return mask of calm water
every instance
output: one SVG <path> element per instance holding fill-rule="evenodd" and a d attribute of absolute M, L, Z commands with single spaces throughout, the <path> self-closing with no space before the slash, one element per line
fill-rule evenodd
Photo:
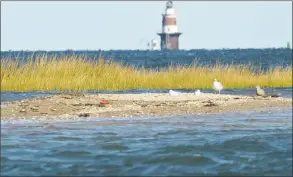
<path fill-rule="evenodd" d="M 1 92 L 1 102 L 4 103 L 8 101 L 22 100 L 23 99 L 32 98 L 41 96 L 45 96 L 58 93 L 57 91 L 54 91 L 50 92 Z M 130 90 L 116 91 L 104 90 L 98 91 L 94 91 L 82 92 L 85 93 L 96 93 L 121 94 L 126 94 L 130 93 L 134 94 L 147 93 L 168 93 L 169 89 L 148 89 L 150 90 L 142 89 L 132 89 Z M 220 92 L 223 94 L 241 95 L 254 96 L 255 94 L 255 89 L 253 88 L 248 88 L 246 89 L 225 89 Z M 264 88 L 264 90 L 268 93 L 277 93 L 281 94 L 282 97 L 288 98 L 292 98 L 292 89 L 293 88 L 290 87 L 286 88 Z M 197 88 L 193 89 L 172 89 L 174 90 L 185 93 L 194 93 L 196 89 Z M 201 92 L 206 93 L 214 93 L 214 90 L 208 89 L 201 90 Z"/>
<path fill-rule="evenodd" d="M 198 114 L 185 116 L 102 119 L 89 118 L 76 121 L 1 121 L 1 175 L 109 175 L 198 175 L 292 175 L 292 108 L 284 109 L 267 109 L 221 114 Z M 52 93 L 16 93 L 6 92 L 1 94 L 2 101 L 14 100 L 43 95 Z M 235 90 L 225 90 L 226 93 L 250 95 L 255 90 L 247 89 L 239 89 Z M 273 90 L 287 97 L 292 97 L 292 88 L 278 89 Z M 146 92 L 141 90 L 130 90 L 135 93 Z M 164 90 L 152 90 L 151 92 L 164 92 Z M 184 90 L 188 92 L 192 90 Z"/>

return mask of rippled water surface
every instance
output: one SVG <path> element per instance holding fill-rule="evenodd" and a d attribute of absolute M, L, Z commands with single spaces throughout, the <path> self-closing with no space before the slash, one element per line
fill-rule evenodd
<path fill-rule="evenodd" d="M 8 57 L 17 57 L 24 61 L 25 61 L 32 56 L 44 55 L 45 54 L 49 56 L 61 56 L 72 55 L 85 56 L 89 59 L 97 60 L 99 56 L 103 56 L 105 60 L 111 60 L 115 62 L 131 65 L 136 67 L 153 68 L 164 68 L 171 64 L 176 65 L 178 64 L 183 65 L 189 65 L 195 62 L 199 65 L 213 65 L 217 63 L 226 64 L 249 64 L 257 68 L 261 65 L 263 69 L 268 69 L 269 67 L 282 66 L 292 66 L 292 49 L 288 48 L 267 48 L 265 49 L 224 49 L 208 50 L 204 49 L 182 50 L 159 51 L 139 50 L 112 50 L 104 51 L 100 50 L 96 51 L 75 51 L 71 50 L 63 51 L 1 51 L 1 55 L 3 58 Z"/>
<path fill-rule="evenodd" d="M 184 116 L 131 118 L 101 119 L 89 118 L 76 121 L 19 121 L 1 121 L 1 175 L 117 175 L 223 175 L 292 175 L 292 109 L 278 109 L 245 111 L 236 113 L 216 114 L 200 114 Z M 6 100 L 17 99 L 16 93 L 6 93 Z M 292 89 L 276 90 L 288 96 Z M 247 90 L 234 90 L 233 93 L 247 93 Z"/>

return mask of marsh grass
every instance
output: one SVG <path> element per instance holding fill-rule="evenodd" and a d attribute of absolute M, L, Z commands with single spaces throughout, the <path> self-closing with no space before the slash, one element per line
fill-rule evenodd
<path fill-rule="evenodd" d="M 264 87 L 292 87 L 292 67 L 282 68 L 280 67 L 272 68 L 265 72 L 258 72 L 249 65 L 222 65 L 218 63 L 214 66 L 198 66 L 196 62 L 189 66 L 179 66 L 171 65 L 166 69 L 160 70 L 137 68 L 119 63 L 107 62 L 101 57 L 97 60 L 87 60 L 86 57 L 78 56 L 50 57 L 46 55 L 32 57 L 25 62 L 17 58 L 7 58 L 1 59 L 1 91 L 50 91 L 55 90 L 64 91 L 107 90 L 117 90 L 147 88 L 149 89 L 178 88 L 194 89 L 201 88 L 211 88 L 212 82 L 214 78 L 222 82 L 225 88 L 253 88 L 257 85 Z"/>

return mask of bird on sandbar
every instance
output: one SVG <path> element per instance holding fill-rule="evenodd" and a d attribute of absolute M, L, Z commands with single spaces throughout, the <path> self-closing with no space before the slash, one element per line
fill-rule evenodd
<path fill-rule="evenodd" d="M 169 94 L 172 96 L 177 96 L 181 93 L 173 90 L 169 90 Z"/>
<path fill-rule="evenodd" d="M 271 96 L 269 97 L 278 97 L 281 95 L 279 94 L 266 94 L 264 90 L 262 89 L 261 88 L 258 84 L 256 87 L 256 95 L 258 96 L 267 97 Z"/>
<path fill-rule="evenodd" d="M 265 97 L 266 95 L 265 91 L 263 89 L 262 90 L 258 84 L 256 87 L 256 94 L 257 96 L 261 96 Z"/>
<path fill-rule="evenodd" d="M 199 89 L 195 91 L 195 95 L 197 96 L 201 95 L 201 93 Z"/>
<path fill-rule="evenodd" d="M 219 95 L 220 93 L 220 91 L 224 88 L 222 84 L 215 79 L 214 79 L 213 84 L 213 88 Z"/>

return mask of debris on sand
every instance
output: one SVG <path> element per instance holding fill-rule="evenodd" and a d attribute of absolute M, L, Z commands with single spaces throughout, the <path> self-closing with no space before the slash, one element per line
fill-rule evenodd
<path fill-rule="evenodd" d="M 77 116 L 82 117 L 89 117 L 90 115 L 90 113 L 81 113 Z"/>
<path fill-rule="evenodd" d="M 109 102 L 105 100 L 100 101 L 100 104 L 105 105 L 105 104 L 109 104 Z"/>

